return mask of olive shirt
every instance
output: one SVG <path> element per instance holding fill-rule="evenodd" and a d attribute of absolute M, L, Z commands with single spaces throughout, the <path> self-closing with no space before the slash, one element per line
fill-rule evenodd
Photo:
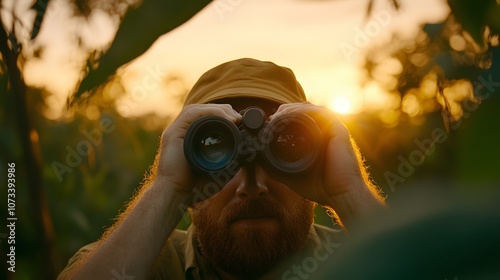
<path fill-rule="evenodd" d="M 159 256 L 156 260 L 148 279 L 220 279 L 214 268 L 202 257 L 197 245 L 197 241 L 194 237 L 194 226 L 190 226 L 187 231 L 175 229 L 165 244 Z M 286 260 L 281 262 L 271 273 L 271 279 L 298 279 L 296 277 L 302 277 L 306 274 L 313 274 L 318 267 L 329 258 L 345 239 L 345 235 L 344 231 L 315 224 L 311 227 L 305 248 L 299 253 L 290 257 Z M 71 270 L 72 266 L 76 265 L 81 257 L 94 249 L 97 243 L 95 242 L 83 247 L 69 260 L 67 266 L 60 274 L 58 279 L 64 279 Z M 110 271 L 110 277 L 135 277 L 132 275 L 127 275 L 126 269 L 116 269 Z"/>

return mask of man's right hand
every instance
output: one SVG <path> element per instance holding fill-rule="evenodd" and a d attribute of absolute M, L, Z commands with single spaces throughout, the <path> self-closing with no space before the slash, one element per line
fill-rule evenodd
<path fill-rule="evenodd" d="M 223 117 L 234 123 L 238 123 L 242 116 L 234 111 L 230 104 L 194 104 L 185 106 L 178 116 L 170 126 L 164 130 L 161 137 L 160 146 L 157 156 L 157 166 L 156 175 L 154 181 L 161 184 L 166 183 L 177 191 L 191 193 L 196 187 L 200 187 L 200 176 L 194 174 L 185 157 L 183 148 L 185 135 L 188 128 L 191 123 L 204 116 L 210 115 Z"/>
<path fill-rule="evenodd" d="M 129 205 L 124 215 L 101 239 L 97 244 L 93 252 L 85 255 L 78 262 L 71 265 L 59 278 L 64 279 L 109 279 L 110 268 L 126 268 L 128 273 L 139 279 L 145 279 L 167 239 L 175 228 L 184 213 L 179 210 L 180 205 L 185 205 L 193 202 L 193 193 L 197 178 L 203 177 L 194 174 L 185 158 L 183 150 L 184 136 L 190 124 L 201 117 L 209 115 L 222 117 L 236 123 L 241 119 L 240 115 L 234 111 L 230 105 L 206 104 L 186 105 L 175 121 L 162 133 L 160 146 L 152 176 L 152 181 L 148 182 Z"/>

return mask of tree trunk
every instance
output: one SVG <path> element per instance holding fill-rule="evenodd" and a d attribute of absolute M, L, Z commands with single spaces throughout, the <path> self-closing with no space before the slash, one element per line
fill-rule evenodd
<path fill-rule="evenodd" d="M 27 92 L 27 88 L 22 76 L 21 71 L 17 63 L 19 54 L 16 44 L 15 34 L 11 39 L 9 47 L 9 39 L 0 15 L 0 52 L 7 69 L 9 85 L 7 94 L 11 95 L 12 105 L 15 110 L 16 114 L 13 120 L 16 124 L 23 154 L 22 162 L 15 162 L 17 171 L 24 167 L 26 177 L 30 203 L 31 207 L 30 212 L 35 224 L 35 236 L 40 237 L 42 253 L 36 257 L 40 258 L 39 264 L 42 270 L 39 274 L 40 279 L 56 279 L 55 264 L 55 237 L 46 195 L 43 187 L 42 168 L 42 161 L 37 132 L 33 126 L 30 119 L 30 112 L 34 112 L 33 108 L 29 109 L 26 96 Z"/>

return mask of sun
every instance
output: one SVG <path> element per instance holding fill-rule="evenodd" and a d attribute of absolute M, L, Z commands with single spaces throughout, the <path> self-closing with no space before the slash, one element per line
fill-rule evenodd
<path fill-rule="evenodd" d="M 351 109 L 351 100 L 347 97 L 342 95 L 338 95 L 338 96 L 333 97 L 331 101 L 330 100 L 330 105 L 329 107 L 336 112 L 342 114 L 346 114 L 350 113 Z"/>

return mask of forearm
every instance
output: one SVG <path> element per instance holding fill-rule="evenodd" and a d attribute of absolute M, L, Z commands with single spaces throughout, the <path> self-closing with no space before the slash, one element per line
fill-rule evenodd
<path fill-rule="evenodd" d="M 155 181 L 144 192 L 127 215 L 105 238 L 101 240 L 98 246 L 73 273 L 72 279 L 111 279 L 113 270 L 120 272 L 125 271 L 125 273 L 139 279 L 144 279 L 147 275 L 167 238 L 175 228 L 184 213 L 185 208 L 180 206 L 187 205 L 191 197 L 188 193 L 178 192 L 169 187 L 167 182 L 159 182 Z"/>

